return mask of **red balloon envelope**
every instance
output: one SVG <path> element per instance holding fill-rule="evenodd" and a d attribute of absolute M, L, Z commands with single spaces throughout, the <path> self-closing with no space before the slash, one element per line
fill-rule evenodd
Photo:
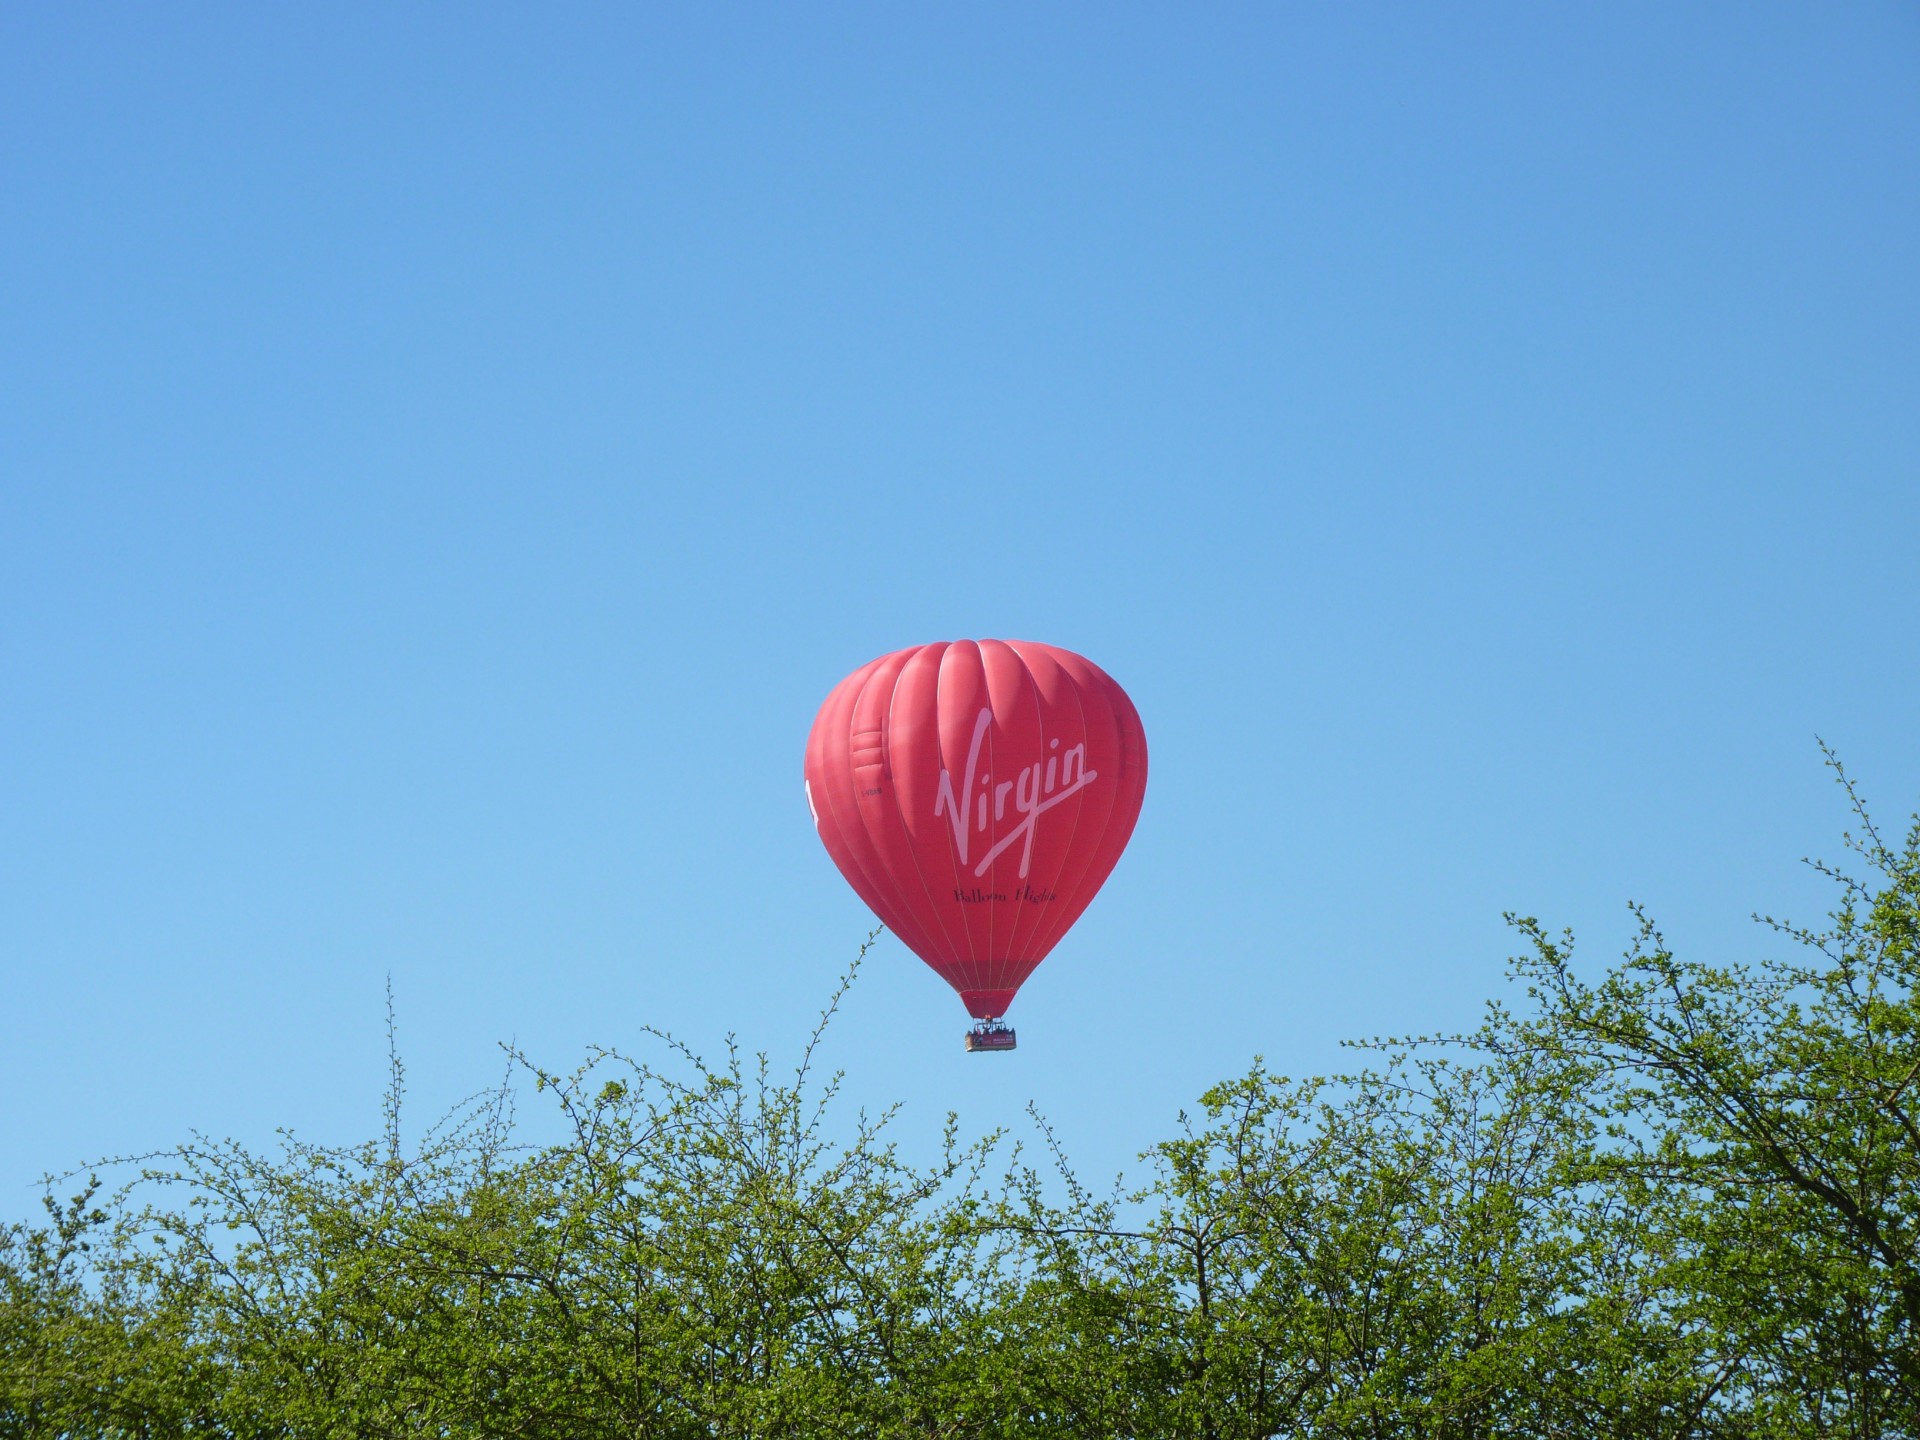
<path fill-rule="evenodd" d="M 814 722 L 805 759 L 805 785 L 817 830 L 844 877 L 887 927 L 958 991 L 969 1013 L 984 1020 L 1004 1016 L 1021 984 L 1075 922 L 1111 872 L 1134 829 L 1147 781 L 1147 751 L 1138 713 L 1120 686 L 1095 665 L 1072 652 L 1037 643 L 984 640 L 923 645 L 878 658 L 848 676 L 830 694 Z"/>

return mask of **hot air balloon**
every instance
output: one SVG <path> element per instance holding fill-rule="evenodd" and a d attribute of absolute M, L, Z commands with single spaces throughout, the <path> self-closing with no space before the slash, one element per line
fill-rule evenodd
<path fill-rule="evenodd" d="M 970 1051 L 1013 1049 L 1016 1036 L 1004 1019 L 1018 989 L 1084 911 L 1112 870 L 1134 829 L 1147 781 L 1147 751 L 1138 713 L 1122 688 L 1095 664 L 1065 649 L 1023 641 L 960 641 L 907 648 L 869 662 L 840 682 L 821 707 L 809 737 L 804 768 L 806 795 L 819 835 L 842 875 L 885 925 L 956 990 L 976 1023 L 966 1038 Z"/>

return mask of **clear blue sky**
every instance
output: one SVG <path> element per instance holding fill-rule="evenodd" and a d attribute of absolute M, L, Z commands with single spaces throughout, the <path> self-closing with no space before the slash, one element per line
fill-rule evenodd
<path fill-rule="evenodd" d="M 938 637 L 1034 637 L 1092 656 L 1136 698 L 1155 767 L 1139 831 L 1106 891 L 1021 996 L 1016 1056 L 964 1057 L 958 1000 L 892 940 L 880 945 L 831 1045 L 858 1103 L 906 1102 L 904 1140 L 920 1147 L 949 1106 L 979 1131 L 1040 1102 L 1086 1169 L 1108 1174 L 1255 1053 L 1294 1074 L 1339 1065 L 1341 1037 L 1466 1024 L 1502 982 L 1509 907 L 1578 927 L 1596 961 L 1618 949 L 1637 897 L 1694 953 L 1732 959 L 1768 948 L 1747 912 L 1823 908 L 1797 857 L 1835 851 L 1845 817 L 1812 738 L 1833 742 L 1894 822 L 1920 800 L 1920 9 L 1861 5 L 328 7 L 8 5 L 0 33 L 0 1216 L 27 1213 L 38 1173 L 207 1131 L 348 1141 L 378 1128 L 384 978 L 391 973 L 419 1117 L 496 1078 L 509 1036 L 555 1067 L 654 1022 L 712 1051 L 727 1032 L 789 1057 L 870 922 L 815 840 L 799 786 L 805 730 L 832 683 L 875 654 Z"/>

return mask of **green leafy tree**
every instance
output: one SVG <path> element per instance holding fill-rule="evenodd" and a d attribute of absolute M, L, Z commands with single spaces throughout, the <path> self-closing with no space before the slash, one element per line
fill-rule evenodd
<path fill-rule="evenodd" d="M 141 1436 L 302 1437 L 1211 1437 L 1653 1440 L 1888 1440 L 1920 1434 L 1920 820 L 1899 849 L 1884 842 L 1851 790 L 1864 878 L 1824 865 L 1842 891 L 1831 926 L 1816 932 L 1769 920 L 1793 952 L 1748 968 L 1680 958 L 1646 920 L 1625 962 L 1590 979 L 1575 971 L 1570 940 L 1519 919 L 1531 949 L 1515 965 L 1529 999 L 1464 1036 L 1369 1042 L 1354 1074 L 1295 1082 L 1256 1068 L 1214 1089 L 1147 1158 L 1146 1184 L 1097 1196 L 1082 1186 L 1043 1121 L 1044 1172 L 1018 1158 L 993 1175 L 998 1136 L 964 1145 L 950 1116 L 937 1160 L 909 1165 L 887 1137 L 893 1113 L 839 1117 L 839 1080 L 814 1071 L 836 996 L 790 1075 L 733 1049 L 715 1066 L 663 1035 L 651 1060 L 601 1050 L 564 1075 L 513 1054 L 508 1080 L 402 1146 L 403 1069 L 394 1046 L 382 1135 L 363 1145 L 327 1148 L 286 1136 L 270 1153 L 206 1137 L 138 1163 L 121 1189 L 48 1196 L 45 1223 L 0 1228 L 0 1440 Z M 560 1139 L 536 1146 L 515 1139 L 515 1079 L 558 1108 Z"/>
<path fill-rule="evenodd" d="M 1677 956 L 1646 917 L 1626 962 L 1593 984 L 1574 973 L 1570 938 L 1551 936 L 1531 918 L 1516 922 L 1534 946 L 1520 967 L 1538 1016 L 1505 1024 L 1491 1043 L 1571 1057 L 1594 1068 L 1593 1109 L 1610 1125 L 1612 1172 L 1658 1222 L 1661 1260 L 1692 1321 L 1713 1330 L 1731 1382 L 1743 1389 L 1754 1434 L 1867 1437 L 1920 1435 L 1920 819 L 1897 848 L 1885 842 L 1838 762 L 1828 755 L 1861 829 L 1846 839 L 1863 872 L 1817 865 L 1842 888 L 1831 925 L 1818 931 L 1760 917 L 1795 950 L 1755 966 L 1715 966 Z"/>

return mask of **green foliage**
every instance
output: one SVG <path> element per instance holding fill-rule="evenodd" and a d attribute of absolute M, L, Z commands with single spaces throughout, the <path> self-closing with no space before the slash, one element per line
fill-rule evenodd
<path fill-rule="evenodd" d="M 1589 986 L 1571 969 L 1571 939 L 1553 940 L 1532 919 L 1517 922 L 1535 948 L 1519 969 L 1541 1013 L 1497 1036 L 1500 1045 L 1576 1057 L 1597 1071 L 1589 1108 L 1608 1121 L 1604 1169 L 1624 1191 L 1636 1186 L 1661 1232 L 1670 1279 L 1694 1322 L 1713 1333 L 1761 1434 L 1863 1436 L 1920 1434 L 1920 823 L 1898 849 L 1888 846 L 1831 754 L 1862 830 L 1845 838 L 1868 879 L 1821 863 L 1842 893 L 1830 927 L 1818 932 L 1760 916 L 1799 948 L 1790 958 L 1720 968 L 1676 957 L 1646 917 L 1626 963 Z"/>
<path fill-rule="evenodd" d="M 1831 925 L 1817 932 L 1767 920 L 1794 951 L 1752 967 L 1715 967 L 1675 955 L 1647 921 L 1623 963 L 1588 980 L 1574 970 L 1571 941 L 1521 918 L 1520 1006 L 1495 1005 L 1473 1035 L 1362 1044 L 1353 1074 L 1295 1082 L 1256 1068 L 1217 1088 L 1152 1152 L 1144 1186 L 1097 1196 L 1080 1184 L 1043 1119 L 1037 1167 L 993 1136 L 964 1145 L 950 1116 L 939 1161 L 907 1165 L 886 1137 L 891 1114 L 836 1120 L 837 1081 L 811 1071 L 829 1010 L 790 1077 L 733 1050 L 714 1067 L 663 1035 L 656 1062 L 603 1051 L 562 1075 L 513 1054 L 509 1080 L 402 1148 L 403 1070 L 394 1059 L 383 1136 L 357 1148 L 314 1147 L 287 1135 L 271 1155 L 206 1138 L 135 1164 L 119 1191 L 48 1195 L 46 1223 L 0 1230 L 0 1437 L 678 1436 L 1597 1437 L 1915 1437 L 1920 1427 L 1920 825 L 1891 847 L 1857 806 L 1863 878 L 1823 865 L 1842 895 Z M 514 1142 L 514 1074 L 558 1110 L 563 1138 L 537 1147 Z"/>

